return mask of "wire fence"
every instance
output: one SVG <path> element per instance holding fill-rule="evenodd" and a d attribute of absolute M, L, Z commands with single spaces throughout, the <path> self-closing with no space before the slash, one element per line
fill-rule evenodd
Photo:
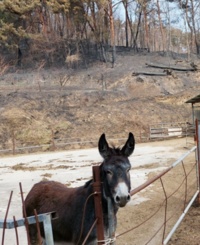
<path fill-rule="evenodd" d="M 194 146 L 193 148 L 159 174 L 151 178 L 146 182 L 131 191 L 131 195 L 133 200 L 135 195 L 138 195 L 145 191 L 147 194 L 149 200 L 138 205 L 128 206 L 128 212 L 130 215 L 125 214 L 127 219 L 130 218 L 128 227 L 123 227 L 118 229 L 115 237 L 117 241 L 117 244 L 125 245 L 163 244 L 167 244 L 170 240 L 171 237 L 179 225 L 199 194 L 199 161 L 197 156 L 199 156 L 199 147 Z M 17 229 L 18 226 L 14 216 L 13 218 L 14 226 L 16 234 L 16 240 L 18 240 Z M 7 214 L 2 222 L 4 231 L 6 228 Z M 11 196 L 8 205 L 6 215 L 8 212 L 12 196 L 12 195 Z M 108 243 L 109 244 L 114 244 L 113 236 Z M 21 189 L 22 203 L 23 205 L 23 192 Z M 36 213 L 35 217 L 36 223 L 38 218 Z M 196 135 L 197 143 L 200 138 Z M 26 215 L 25 217 L 24 223 L 26 226 Z M 2 245 L 4 240 L 4 234 L 2 240 Z M 98 223 L 96 219 L 93 229 L 97 222 Z M 124 243 L 125 240 L 130 242 Z M 175 177 L 179 175 L 179 179 Z M 145 203 L 149 204 L 145 207 Z M 145 235 L 143 234 L 145 229 Z"/>
<path fill-rule="evenodd" d="M 44 231 L 46 242 L 46 244 L 50 245 L 54 245 L 53 236 L 51 222 L 51 220 L 56 219 L 56 213 L 54 212 L 49 213 L 41 214 L 38 215 L 36 210 L 34 210 L 34 216 L 27 217 L 26 213 L 25 208 L 23 193 L 22 187 L 21 183 L 19 183 L 21 199 L 22 203 L 23 213 L 24 218 L 16 219 L 15 215 L 14 217 L 13 215 L 13 219 L 7 219 L 12 199 L 13 191 L 11 191 L 4 219 L 0 219 L 0 229 L 2 229 L 2 232 L 1 245 L 5 245 L 5 240 L 6 230 L 9 229 L 14 229 L 15 233 L 16 243 L 18 245 L 20 244 L 19 239 L 18 228 L 24 226 L 26 229 L 27 240 L 27 244 L 31 244 L 29 232 L 29 225 L 32 224 L 36 224 L 38 235 L 38 240 L 42 245 L 42 237 L 41 237 L 39 224 L 43 222 Z"/>
<path fill-rule="evenodd" d="M 50 143 L 33 145 L 32 142 L 21 142 L 16 136 L 16 134 L 13 130 L 10 134 L 10 139 L 6 140 L 10 143 L 3 144 L 0 148 L 0 154 L 18 154 L 38 152 L 46 151 L 65 150 L 90 147 L 97 147 L 98 138 L 89 138 L 91 139 L 77 137 L 71 138 L 66 138 L 62 137 L 62 139 L 58 139 L 56 135 L 52 132 Z M 184 122 L 176 123 L 164 123 L 150 124 L 148 132 L 142 131 L 138 132 L 134 135 L 137 143 L 152 141 L 157 140 L 162 140 L 171 138 L 184 137 L 186 138 L 186 145 L 189 141 L 189 138 L 194 136 L 195 128 L 194 130 L 194 125 Z M 110 140 L 116 144 L 120 145 L 121 141 L 126 140 L 126 136 L 120 135 L 115 134 L 114 136 L 108 136 Z"/>
<path fill-rule="evenodd" d="M 142 205 L 136 205 L 130 208 L 134 215 L 134 217 L 130 216 L 131 218 L 130 223 L 134 224 L 132 227 L 120 232 L 116 237 L 119 244 L 124 244 L 122 241 L 130 239 L 131 243 L 125 243 L 134 245 L 139 244 L 143 245 L 146 244 L 167 244 L 173 234 L 193 203 L 199 193 L 198 174 L 198 167 L 196 159 L 196 154 L 197 148 L 195 145 L 193 148 L 176 161 L 169 167 L 162 172 L 131 191 L 132 198 L 134 199 L 134 195 L 138 194 L 142 191 L 151 192 L 148 196 L 149 199 L 148 204 L 148 213 L 141 219 L 138 218 Z M 152 196 L 152 186 L 156 187 L 156 195 Z M 176 174 L 181 176 L 181 178 L 174 178 Z M 135 234 L 137 234 L 137 237 L 134 242 Z M 145 229 L 145 236 L 143 236 L 144 232 Z M 172 184 L 169 182 L 173 180 Z M 139 223 L 138 220 L 142 220 Z"/>
<path fill-rule="evenodd" d="M 37 234 L 37 241 L 34 240 L 34 244 L 43 244 L 43 238 L 40 231 L 41 228 L 39 223 L 43 223 L 44 236 L 46 245 L 54 245 L 52 226 L 50 221 L 58 218 L 57 213 L 53 211 L 49 213 L 39 214 L 38 216 L 36 208 L 34 211 L 34 216 L 27 217 L 24 198 L 23 195 L 23 191 L 21 183 L 19 183 L 22 206 L 23 218 L 17 219 L 13 215 L 13 220 L 7 219 L 12 199 L 13 191 L 11 191 L 9 199 L 6 210 L 4 219 L 0 219 L 0 229 L 2 229 L 1 245 L 5 245 L 5 239 L 6 229 L 15 229 L 15 240 L 17 245 L 20 245 L 19 241 L 18 228 L 24 226 L 26 231 L 27 243 L 29 245 L 31 245 L 33 241 L 31 241 L 31 234 L 29 225 L 36 224 Z M 88 197 L 84 205 L 86 208 L 88 200 L 92 197 L 94 198 L 95 206 L 95 212 L 96 218 L 92 226 L 88 232 L 86 236 L 82 245 L 86 244 L 88 237 L 96 225 L 97 229 L 97 236 L 100 242 L 99 245 L 104 244 L 104 237 L 103 216 L 101 204 L 101 189 L 100 172 L 100 168 L 97 164 L 97 166 L 93 166 L 93 191 Z M 82 221 L 84 221 L 84 215 L 83 213 Z M 80 244 L 79 242 L 76 244 Z M 14 242 L 14 240 L 11 241 Z"/>
<path fill-rule="evenodd" d="M 117 240 L 117 244 L 125 245 L 125 244 L 129 245 L 160 244 L 167 244 L 173 234 L 199 193 L 198 174 L 198 165 L 196 160 L 197 152 L 197 148 L 195 145 L 194 147 L 163 171 L 131 191 L 132 198 L 134 201 L 134 196 L 139 194 L 143 191 L 150 194 L 148 194 L 148 213 L 145 213 L 145 206 L 143 210 L 143 204 L 128 206 L 126 210 L 130 215 L 126 213 L 126 217 L 130 217 L 129 223 L 133 227 L 124 228 L 118 230 L 115 239 Z M 28 217 L 18 220 L 16 220 L 14 216 L 12 221 L 7 220 L 7 216 L 12 198 L 12 193 L 11 193 L 7 208 L 6 214 L 3 220 L 0 219 L 0 228 L 3 228 L 2 245 L 4 244 L 4 239 L 5 231 L 9 226 L 12 223 L 11 228 L 14 228 L 16 236 L 16 244 L 19 245 L 17 230 L 19 226 L 20 222 L 26 227 L 28 231 L 28 225 L 32 222 L 36 223 L 39 231 L 39 221 L 45 223 L 46 216 L 38 216 L 36 212 L 35 217 Z M 23 207 L 23 191 L 21 186 L 20 188 L 21 198 Z M 114 244 L 114 239 L 113 238 L 106 241 L 111 241 L 107 244 Z M 144 211 L 143 219 L 138 219 L 138 217 Z M 180 178 L 175 178 L 177 172 Z M 156 190 L 156 194 L 153 194 L 152 190 Z M 55 215 L 50 215 L 50 220 Z M 27 239 L 29 239 L 28 232 L 27 233 Z M 53 244 L 49 241 L 48 245 Z M 126 243 L 123 241 L 131 241 Z M 96 220 L 94 226 L 95 226 L 97 222 Z M 145 229 L 145 236 L 143 235 Z M 101 203 L 98 200 L 97 203 Z"/>
<path fill-rule="evenodd" d="M 139 244 L 153 244 L 151 245 L 160 244 L 167 244 L 187 213 L 189 209 L 198 197 L 199 201 L 199 177 L 200 161 L 199 163 L 200 155 L 200 125 L 197 119 L 196 122 L 196 133 L 195 137 L 197 142 L 197 146 L 195 146 L 180 158 L 162 172 L 131 191 L 131 195 L 133 196 L 145 190 L 146 192 L 151 191 L 152 185 L 157 186 L 157 192 L 153 199 L 151 192 L 151 197 L 152 201 L 148 201 L 148 211 L 141 221 L 117 235 L 118 244 L 130 244 L 134 245 Z M 134 224 L 134 218 L 137 220 L 137 216 L 139 212 L 136 205 L 132 210 L 135 216 L 135 217 L 130 220 Z M 132 243 L 124 243 L 126 235 L 129 235 L 129 239 Z M 182 176 L 176 179 L 176 174 Z M 120 243 L 120 238 L 124 239 L 122 243 Z M 133 238 L 137 236 L 137 242 Z M 175 175 L 171 173 L 175 171 Z M 171 179 L 173 175 L 175 178 Z M 141 208 L 141 205 L 137 205 Z M 145 231 L 145 236 L 143 235 Z"/>

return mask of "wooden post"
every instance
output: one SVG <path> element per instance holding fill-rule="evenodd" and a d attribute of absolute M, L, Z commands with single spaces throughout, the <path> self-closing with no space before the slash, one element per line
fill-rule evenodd
<path fill-rule="evenodd" d="M 197 162 L 197 166 L 198 182 L 198 186 L 200 189 L 200 125 L 198 121 L 198 119 L 196 119 L 195 124 L 196 124 L 195 127 L 196 125 L 196 130 L 195 135 L 196 133 L 197 150 L 196 158 Z M 200 206 L 200 194 L 199 192 L 198 199 L 198 203 Z"/>
<path fill-rule="evenodd" d="M 12 137 L 11 135 L 12 139 L 12 150 L 14 156 L 15 154 L 15 147 L 16 149 L 15 140 L 15 133 L 13 128 L 12 133 Z"/>
<path fill-rule="evenodd" d="M 95 212 L 97 220 L 97 226 L 96 224 L 97 231 L 97 235 L 98 245 L 103 245 L 104 243 L 104 232 L 103 215 L 102 206 L 101 189 L 100 171 L 100 170 L 99 166 L 93 166 L 93 181 L 94 181 L 93 185 L 93 189 L 95 194 L 94 196 L 95 208 Z"/>
<path fill-rule="evenodd" d="M 55 151 L 56 149 L 54 138 L 54 131 L 55 130 L 51 129 L 51 136 L 52 146 L 52 150 Z"/>
<path fill-rule="evenodd" d="M 110 0 L 108 2 L 109 13 L 110 25 L 111 40 L 112 54 L 112 68 L 114 68 L 116 56 L 115 38 L 114 20 L 113 17 L 113 10 L 112 1 Z"/>

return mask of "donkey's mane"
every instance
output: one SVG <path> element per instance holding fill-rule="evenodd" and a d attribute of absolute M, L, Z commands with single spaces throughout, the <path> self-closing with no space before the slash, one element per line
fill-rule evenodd
<path fill-rule="evenodd" d="M 112 149 L 110 146 L 111 155 L 113 155 L 117 156 L 115 155 L 119 156 L 123 155 L 121 151 L 121 148 L 120 147 L 116 147 L 113 145 L 112 144 Z M 87 188 L 90 184 L 91 186 L 91 184 L 93 181 L 93 179 L 86 181 L 84 185 L 84 188 Z M 101 163 L 101 166 L 104 162 L 105 163 L 105 161 Z"/>
<path fill-rule="evenodd" d="M 90 180 L 86 182 L 85 181 L 84 188 L 87 188 L 93 181 L 93 179 Z"/>
<path fill-rule="evenodd" d="M 122 148 L 120 147 L 115 147 L 113 144 L 111 149 L 111 146 L 110 148 L 111 154 L 114 155 L 123 155 L 121 151 Z"/>

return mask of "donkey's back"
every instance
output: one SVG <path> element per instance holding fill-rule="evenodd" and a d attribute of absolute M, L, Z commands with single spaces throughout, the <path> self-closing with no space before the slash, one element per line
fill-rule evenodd
<path fill-rule="evenodd" d="M 60 183 L 53 181 L 43 181 L 34 185 L 33 187 L 25 199 L 26 215 L 30 216 L 34 215 L 34 210 L 35 208 L 38 214 L 50 212 L 55 211 L 58 217 L 58 218 L 52 221 L 52 227 L 53 231 L 54 241 L 60 241 L 71 242 L 75 244 L 85 236 L 88 229 L 87 225 L 91 226 L 94 219 L 93 204 L 93 200 L 89 200 L 87 207 L 85 215 L 88 220 L 86 224 L 84 223 L 82 234 L 80 232 L 82 228 L 81 227 L 84 204 L 85 200 L 89 190 L 87 185 L 76 188 L 68 188 L 64 185 Z M 29 227 L 30 240 L 32 244 L 37 244 L 37 232 L 36 225 L 34 224 Z M 44 237 L 44 231 L 41 225 L 41 233 Z M 94 239 L 92 235 L 90 240 L 95 239 L 95 233 L 94 235 Z"/>

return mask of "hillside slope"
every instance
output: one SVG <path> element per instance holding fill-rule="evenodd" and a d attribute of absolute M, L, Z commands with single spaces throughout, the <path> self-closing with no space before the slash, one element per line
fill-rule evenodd
<path fill-rule="evenodd" d="M 118 55 L 115 67 L 111 68 L 110 64 L 96 64 L 86 69 L 80 70 L 76 70 L 61 68 L 60 69 L 54 68 L 47 70 L 19 70 L 2 76 L 0 82 L 0 130 L 1 148 L 6 148 L 11 144 L 11 140 L 13 133 L 18 143 L 19 142 L 23 145 L 47 144 L 51 142 L 53 133 L 55 139 L 65 140 L 75 138 L 87 140 L 92 139 L 96 140 L 102 132 L 112 137 L 125 137 L 130 130 L 138 136 L 142 133 L 148 132 L 149 124 L 163 122 L 183 122 L 192 120 L 191 106 L 184 102 L 199 93 L 199 88 L 200 72 L 181 72 L 173 71 L 173 75 L 165 76 L 149 76 L 141 75 L 132 77 L 132 73 L 136 71 L 162 71 L 162 70 L 147 67 L 144 63 L 153 62 L 171 65 L 175 65 L 180 58 L 174 59 L 157 54 L 130 54 Z M 186 61 L 182 58 L 180 65 L 188 65 Z M 196 59 L 195 63 L 200 63 Z"/>

